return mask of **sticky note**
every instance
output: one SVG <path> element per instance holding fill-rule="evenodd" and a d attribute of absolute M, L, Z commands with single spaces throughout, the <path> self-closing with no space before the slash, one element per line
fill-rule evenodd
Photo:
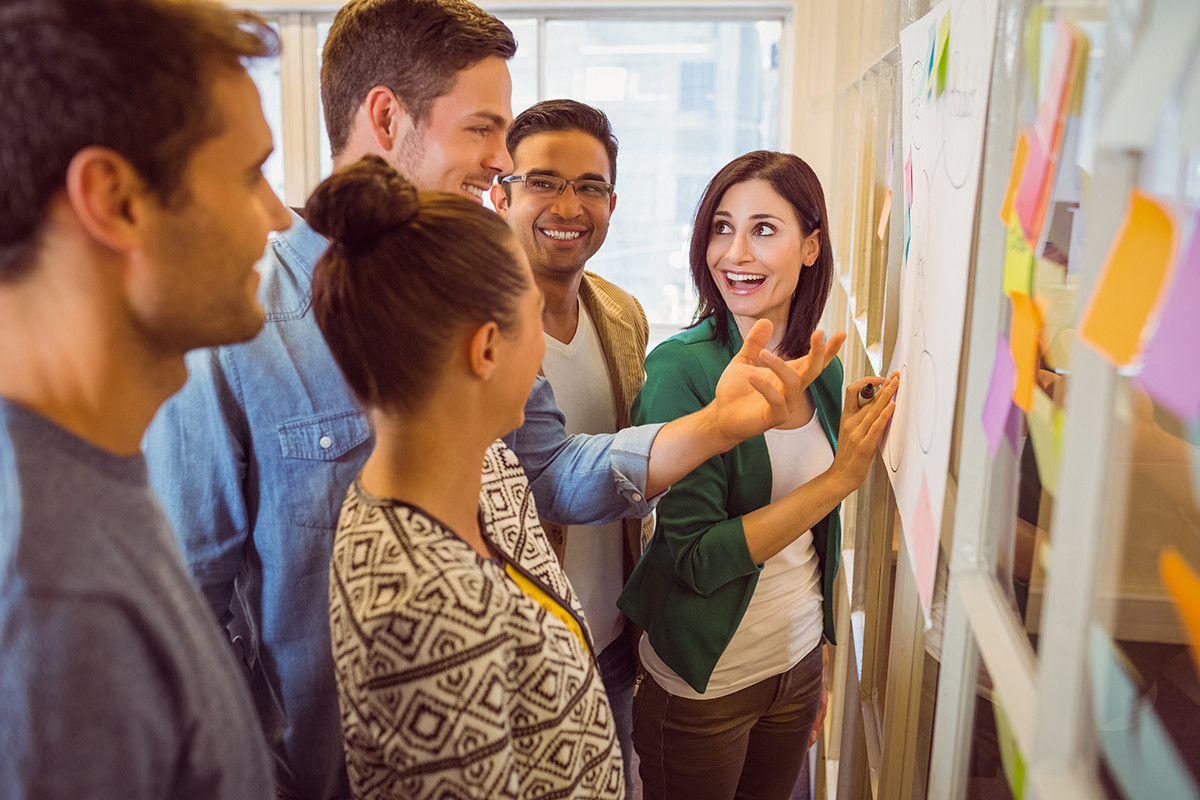
<path fill-rule="evenodd" d="M 905 164 L 905 191 L 907 208 L 910 209 L 913 201 L 913 185 L 912 162 L 912 151 L 910 147 Z"/>
<path fill-rule="evenodd" d="M 1165 585 L 1175 602 L 1177 611 L 1184 625 L 1190 644 L 1190 651 L 1196 671 L 1200 673 L 1200 579 L 1174 547 L 1167 547 L 1161 551 L 1159 561 L 1160 572 Z"/>
<path fill-rule="evenodd" d="M 938 538 L 932 513 L 932 509 L 926 477 L 922 470 L 920 487 L 912 520 L 909 540 L 912 547 L 911 557 L 915 580 L 922 605 L 927 613 L 931 610 L 938 548 Z M 929 616 L 926 612 L 926 619 L 928 624 Z"/>
<path fill-rule="evenodd" d="M 1010 293 L 1012 312 L 1009 333 L 1011 351 L 1016 372 L 1016 379 L 1012 400 L 1028 414 L 1032 407 L 1036 373 L 1038 365 L 1037 337 L 1040 326 L 1040 316 L 1037 308 L 1028 294 Z"/>
<path fill-rule="evenodd" d="M 1024 228 L 1027 238 L 1031 241 L 1037 241 L 1040 236 L 1049 199 L 1055 164 L 1051 158 L 1050 153 L 1035 135 L 1027 140 L 1027 151 L 1014 199 L 1014 212 Z"/>
<path fill-rule="evenodd" d="M 1163 117 L 1163 111 L 1168 95 L 1176 85 L 1194 51 L 1194 42 L 1200 34 L 1200 4 L 1193 0 L 1155 0 L 1149 7 L 1149 17 L 1139 29 L 1140 33 L 1130 58 L 1123 62 L 1117 76 L 1119 81 L 1107 102 L 1097 130 L 1097 146 L 1118 149 L 1145 149 L 1152 144 Z"/>
<path fill-rule="evenodd" d="M 991 697 L 1002 766 L 1014 800 L 1022 800 L 1025 780 L 1025 767 L 1024 760 L 1017 745 L 1006 715 L 1001 705 L 998 693 L 993 689 L 991 693 Z"/>
<path fill-rule="evenodd" d="M 889 187 L 886 191 L 882 205 L 880 219 L 877 231 L 878 238 L 883 241 L 889 220 L 892 198 L 892 193 Z"/>
<path fill-rule="evenodd" d="M 950 25 L 951 14 L 949 8 L 939 26 L 937 38 L 936 77 L 935 96 L 940 96 L 945 89 L 948 60 Z"/>
<path fill-rule="evenodd" d="M 1124 220 L 1109 253 L 1107 261 L 1082 317 L 1079 336 L 1118 366 L 1128 365 L 1137 354 L 1143 328 L 1161 293 L 1175 247 L 1175 228 L 1171 211 L 1156 199 L 1139 191 L 1134 191 Z"/>
<path fill-rule="evenodd" d="M 1026 131 L 1020 131 L 1015 148 L 1013 163 L 1005 196 L 1001 211 L 1001 219 L 1007 225 L 1013 221 L 1013 212 L 1017 190 L 1028 153 L 1029 145 Z"/>
<path fill-rule="evenodd" d="M 932 82 L 932 77 L 935 61 L 937 35 L 935 26 L 931 25 L 928 31 L 929 39 L 929 52 L 925 64 L 923 86 L 919 94 L 929 96 L 932 92 L 933 87 Z"/>
<path fill-rule="evenodd" d="M 1023 228 L 1019 221 L 1015 221 L 1008 226 L 1007 247 L 1004 269 L 1003 290 L 1006 294 L 1019 293 L 1028 295 L 1032 293 L 1034 261 L 1034 255 L 1025 236 Z"/>
<path fill-rule="evenodd" d="M 1093 622 L 1089 638 L 1089 678 L 1098 742 L 1111 771 L 1126 797 L 1151 798 L 1197 798 L 1197 788 L 1152 706 L 1150 699 L 1144 695 L 1127 671 L 1125 659 L 1101 627 Z"/>
<path fill-rule="evenodd" d="M 983 411 L 983 424 L 991 458 L 995 458 L 1000 442 L 1004 435 L 1013 405 L 1012 398 L 1016 380 L 1016 372 L 1008 340 L 1005 336 L 1001 335 L 998 342 L 993 367 Z"/>
<path fill-rule="evenodd" d="M 1137 379 L 1142 388 L 1160 405 L 1182 420 L 1190 422 L 1200 420 L 1200 315 L 1195 307 L 1200 297 L 1200 213 L 1194 217 L 1192 236 L 1185 255 L 1174 268 L 1169 287 L 1164 296 L 1156 330 L 1145 351 L 1142 372 Z"/>
<path fill-rule="evenodd" d="M 1031 409 L 1028 414 L 1029 433 L 1032 443 L 1040 481 L 1043 489 L 1052 495 L 1057 495 L 1057 481 L 1059 473 L 1063 422 L 1061 410 L 1056 408 L 1052 399 L 1045 392 L 1034 388 Z"/>

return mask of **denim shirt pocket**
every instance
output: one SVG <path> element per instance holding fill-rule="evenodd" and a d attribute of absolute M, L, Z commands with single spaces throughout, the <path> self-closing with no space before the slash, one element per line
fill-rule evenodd
<path fill-rule="evenodd" d="M 311 528 L 335 530 L 346 491 L 365 461 L 370 431 L 365 415 L 358 411 L 352 410 L 286 421 L 278 426 L 278 434 L 292 517 L 295 524 Z"/>

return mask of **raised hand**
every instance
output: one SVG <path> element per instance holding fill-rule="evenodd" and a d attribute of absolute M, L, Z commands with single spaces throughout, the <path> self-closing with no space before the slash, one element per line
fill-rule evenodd
<path fill-rule="evenodd" d="M 847 387 L 834 463 L 831 469 L 837 472 L 855 488 L 863 484 L 870 467 L 880 440 L 895 410 L 893 400 L 899 389 L 899 373 L 895 372 L 885 380 L 878 378 L 865 378 L 851 384 Z M 873 399 L 860 408 L 857 399 L 858 392 L 866 383 L 874 383 L 879 387 Z"/>
<path fill-rule="evenodd" d="M 735 443 L 759 434 L 784 422 L 800 404 L 810 383 L 818 377 L 836 355 L 845 338 L 845 333 L 836 333 L 827 340 L 821 330 L 813 332 L 808 355 L 787 362 L 764 347 L 772 334 L 772 323 L 764 319 L 757 322 L 745 338 L 743 346 L 723 372 L 717 386 L 714 404 L 720 433 Z"/>

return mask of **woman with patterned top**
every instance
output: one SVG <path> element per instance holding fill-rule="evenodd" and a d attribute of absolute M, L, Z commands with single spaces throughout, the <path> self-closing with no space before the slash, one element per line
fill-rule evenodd
<path fill-rule="evenodd" d="M 810 360 L 814 377 L 803 401 L 783 424 L 706 461 L 674 486 L 658 505 L 656 531 L 617 604 L 645 632 L 639 651 L 644 669 L 635 692 L 633 743 L 639 756 L 644 798 L 726 799 L 789 797 L 824 708 L 823 641 L 833 636 L 831 593 L 840 549 L 839 505 L 865 478 L 880 437 L 891 415 L 898 379 L 865 378 L 846 387 L 851 400 L 866 383 L 880 389 L 872 404 L 842 406 L 843 373 L 835 354 L 845 334 L 826 339 L 817 328 L 834 270 L 823 191 L 813 170 L 795 155 L 758 151 L 737 158 L 714 176 L 698 207 L 690 249 L 691 272 L 700 298 L 697 324 L 658 346 L 646 360 L 647 379 L 631 411 L 635 422 L 666 421 L 709 403 L 719 376 L 753 325 L 770 319 L 774 332 L 766 347 L 785 358 Z"/>
<path fill-rule="evenodd" d="M 313 309 L 330 349 L 373 424 L 374 449 L 344 501 L 330 566 L 330 623 L 348 771 L 353 792 L 359 798 L 623 798 L 624 785 L 620 751 L 582 610 L 543 533 L 525 475 L 515 456 L 498 438 L 518 425 L 544 352 L 540 296 L 525 255 L 500 217 L 463 197 L 416 190 L 380 159 L 367 156 L 319 185 L 306 207 L 306 222 L 333 242 L 314 269 Z"/>

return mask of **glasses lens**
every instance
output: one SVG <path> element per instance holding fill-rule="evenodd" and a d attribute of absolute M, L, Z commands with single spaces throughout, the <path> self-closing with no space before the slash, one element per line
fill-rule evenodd
<path fill-rule="evenodd" d="M 566 184 L 564 179 L 552 176 L 534 175 L 527 175 L 524 180 L 526 190 L 532 194 L 537 195 L 555 195 L 562 191 Z"/>
<path fill-rule="evenodd" d="M 610 186 L 606 183 L 593 181 L 578 181 L 575 185 L 576 192 L 582 199 L 601 200 L 607 200 L 610 194 L 611 190 Z"/>

